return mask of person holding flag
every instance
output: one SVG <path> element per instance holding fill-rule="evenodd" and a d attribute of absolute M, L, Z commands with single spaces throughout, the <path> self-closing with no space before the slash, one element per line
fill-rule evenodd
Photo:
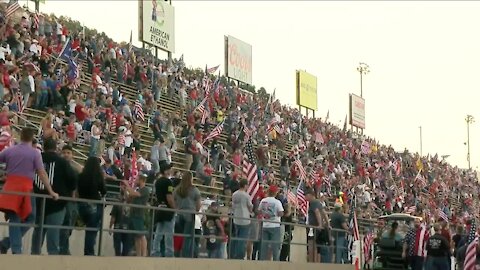
<path fill-rule="evenodd" d="M 429 234 L 428 230 L 424 224 L 421 224 L 421 219 L 414 219 L 414 225 L 405 236 L 403 247 L 402 257 L 408 261 L 412 270 L 423 270 L 424 264 L 426 254 L 425 247 L 427 242 L 429 238 Z"/>

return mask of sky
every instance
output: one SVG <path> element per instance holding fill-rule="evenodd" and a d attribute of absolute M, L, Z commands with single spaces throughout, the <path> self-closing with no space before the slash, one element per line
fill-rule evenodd
<path fill-rule="evenodd" d="M 480 24 L 480 2 L 474 1 L 463 2 L 457 1 L 426 2 L 410 1 L 352 1 L 177 1 L 171 2 L 175 9 L 175 37 L 176 51 L 173 56 L 178 58 L 183 53 L 187 66 L 199 67 L 221 65 L 222 71 L 224 60 L 224 35 L 231 35 L 252 45 L 253 65 L 253 84 L 258 88 L 263 85 L 270 94 L 276 87 L 276 95 L 283 104 L 295 105 L 295 70 L 301 69 L 317 76 L 318 116 L 324 118 L 329 110 L 330 121 L 341 126 L 348 111 L 348 93 L 360 94 L 360 76 L 356 69 L 360 61 L 370 65 L 370 73 L 363 79 L 363 94 L 366 106 L 366 125 L 365 134 L 400 151 L 406 148 L 413 152 L 420 152 L 420 125 L 423 133 L 423 154 L 451 155 L 446 161 L 463 168 L 467 168 L 467 126 L 465 120 L 467 113 L 480 118 L 479 101 L 480 78 L 479 74 L 480 52 L 480 36 L 477 29 Z M 128 41 L 132 29 L 134 40 L 138 39 L 138 1 L 59 1 L 47 0 L 40 7 L 41 11 L 70 17 L 80 21 L 90 28 L 95 28 L 106 33 L 117 41 Z M 471 156 L 472 168 L 480 166 L 480 158 L 478 137 L 480 126 L 479 122 L 471 124 L 470 133 Z M 142 45 L 137 41 L 136 46 Z"/>

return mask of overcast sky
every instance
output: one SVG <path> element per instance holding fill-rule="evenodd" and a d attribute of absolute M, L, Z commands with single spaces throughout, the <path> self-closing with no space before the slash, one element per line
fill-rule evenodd
<path fill-rule="evenodd" d="M 480 24 L 480 2 L 419 2 L 415 1 L 395 2 L 372 2 L 276 1 L 172 1 L 176 14 L 175 24 L 176 48 L 175 58 L 183 53 L 187 64 L 196 67 L 213 66 L 224 63 L 223 35 L 231 35 L 253 45 L 253 82 L 257 87 L 264 86 L 270 93 L 274 88 L 282 103 L 295 105 L 295 69 L 303 69 L 318 77 L 318 115 L 324 117 L 330 110 L 330 120 L 342 125 L 348 110 L 348 93 L 360 93 L 359 75 L 356 69 L 359 62 L 365 62 L 370 65 L 371 72 L 364 79 L 364 97 L 366 101 L 366 134 L 374 137 L 384 144 L 391 144 L 398 150 L 419 151 L 419 126 L 423 126 L 423 154 L 451 155 L 447 160 L 461 167 L 467 167 L 466 128 L 465 115 L 472 114 L 480 119 L 478 106 L 480 85 L 479 67 L 480 59 L 480 38 L 478 31 Z M 136 40 L 138 29 L 138 3 L 134 1 L 59 1 L 47 0 L 45 5 L 41 4 L 41 11 L 68 16 L 106 33 L 117 41 L 128 41 L 131 29 Z M 472 168 L 480 164 L 478 148 L 479 121 L 471 127 Z"/>

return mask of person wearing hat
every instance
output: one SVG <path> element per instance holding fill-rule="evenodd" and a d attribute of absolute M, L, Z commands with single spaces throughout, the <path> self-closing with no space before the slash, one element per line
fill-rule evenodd
<path fill-rule="evenodd" d="M 282 217 L 284 213 L 284 209 L 282 204 L 276 197 L 279 191 L 277 186 L 272 185 L 268 188 L 267 197 L 261 200 L 259 207 L 259 211 L 263 221 L 262 232 L 262 240 L 263 240 L 261 248 L 260 257 L 261 260 L 268 260 L 269 248 L 270 248 L 272 253 L 273 261 L 279 261 L 280 249 L 282 240 L 280 227 L 280 223 L 273 223 L 268 221 L 280 222 Z"/>
<path fill-rule="evenodd" d="M 348 263 L 347 252 L 346 231 L 350 231 L 349 230 L 346 219 L 342 211 L 343 206 L 340 202 L 336 202 L 334 206 L 334 210 L 331 215 L 331 219 L 330 224 L 333 230 L 332 233 L 335 239 L 335 264 L 344 264 Z"/>
<path fill-rule="evenodd" d="M 152 245 L 152 256 L 157 257 L 163 256 L 164 257 L 173 257 L 174 255 L 173 237 L 174 231 L 174 220 L 175 212 L 171 211 L 165 211 L 157 210 L 155 213 L 155 233 Z M 172 164 L 164 164 L 160 169 L 161 177 L 155 181 L 155 193 L 158 207 L 161 208 L 175 209 L 176 207 L 173 194 L 174 190 L 173 180 L 171 180 L 172 170 Z M 161 243 L 163 239 L 165 248 L 163 253 L 161 252 Z"/>
<path fill-rule="evenodd" d="M 130 211 L 130 215 L 131 229 L 140 233 L 135 235 L 135 245 L 136 255 L 142 257 L 147 257 L 147 241 L 144 232 L 146 231 L 145 222 L 145 209 L 133 207 Z M 122 189 L 124 189 L 126 194 L 131 200 L 131 204 L 146 206 L 148 202 L 151 192 L 150 188 L 146 187 L 146 183 L 147 175 L 141 174 L 136 181 L 135 185 L 139 188 L 135 189 L 129 185 L 128 181 L 124 180 L 123 182 Z"/>

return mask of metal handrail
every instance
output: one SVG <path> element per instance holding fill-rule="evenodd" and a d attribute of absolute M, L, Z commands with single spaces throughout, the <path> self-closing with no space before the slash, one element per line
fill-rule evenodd
<path fill-rule="evenodd" d="M 24 117 L 20 114 L 16 112 L 13 112 L 14 115 L 18 118 L 35 127 L 38 129 L 37 136 L 40 136 L 41 132 L 41 128 L 40 125 L 38 125 L 29 120 L 25 117 Z M 21 126 L 20 124 L 19 126 Z"/>
<path fill-rule="evenodd" d="M 155 210 L 161 210 L 167 212 L 174 212 L 177 214 L 205 215 L 217 217 L 229 218 L 231 224 L 234 222 L 233 219 L 240 220 L 249 220 L 256 223 L 260 223 L 260 228 L 262 228 L 262 222 L 274 223 L 289 226 L 288 232 L 291 233 L 292 228 L 299 227 L 306 230 L 313 229 L 312 232 L 317 233 L 318 227 L 303 224 L 288 222 L 268 221 L 262 221 L 261 219 L 253 218 L 235 217 L 230 215 L 222 214 L 208 213 L 177 209 L 164 208 L 152 206 L 125 203 L 101 200 L 95 200 L 67 197 L 59 197 L 59 200 L 81 203 L 96 204 L 101 204 L 104 208 L 109 205 L 114 206 L 120 206 L 137 208 L 152 211 L 151 222 L 151 226 L 147 227 L 148 231 L 136 231 L 132 230 L 104 228 L 104 223 L 105 211 L 102 211 L 102 215 L 100 221 L 100 228 L 52 225 L 44 224 L 45 202 L 46 199 L 51 199 L 50 195 L 32 193 L 3 191 L 0 191 L 0 194 L 10 195 L 27 196 L 34 198 L 39 198 L 43 200 L 41 207 L 39 222 L 36 224 L 12 223 L 0 222 L 0 226 L 32 227 L 40 230 L 40 236 L 44 229 L 54 228 L 57 229 L 72 229 L 88 231 L 99 231 L 98 250 L 98 255 L 102 256 L 102 241 L 104 232 L 115 233 L 140 234 L 149 233 L 151 242 L 153 240 L 155 220 Z M 330 250 L 333 250 L 333 242 L 330 240 L 328 244 L 321 245 L 307 241 L 306 243 L 294 242 L 291 239 L 285 240 L 282 235 L 279 240 L 267 240 L 262 238 L 262 230 L 260 230 L 260 234 L 257 239 L 260 243 L 271 243 L 295 245 L 308 246 L 313 244 L 316 247 L 324 246 Z M 193 229 L 191 233 L 171 233 L 175 236 L 180 236 L 191 237 L 191 239 L 207 237 L 207 235 L 196 235 Z M 250 239 L 235 237 L 232 233 L 232 226 L 230 225 L 228 241 L 237 240 L 249 241 Z M 329 239 L 335 236 L 333 233 L 350 233 L 344 230 L 329 228 Z M 224 237 L 216 235 L 215 238 L 221 239 Z M 231 245 L 229 245 L 229 255 L 231 251 Z M 192 255 L 195 245 L 192 245 Z M 36 246 L 35 248 L 41 249 L 41 246 Z M 209 239 L 213 236 L 208 236 Z M 37 244 L 42 246 L 42 243 Z"/>

